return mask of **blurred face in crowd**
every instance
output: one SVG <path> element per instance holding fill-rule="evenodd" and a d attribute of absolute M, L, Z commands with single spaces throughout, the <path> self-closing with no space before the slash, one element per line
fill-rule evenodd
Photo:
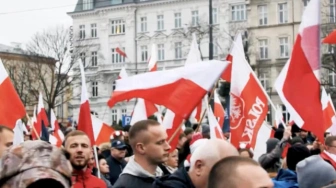
<path fill-rule="evenodd" d="M 118 148 L 111 148 L 111 153 L 112 157 L 118 160 L 123 160 L 121 159 L 125 158 L 126 152 L 127 152 L 126 148 L 116 149 Z"/>
<path fill-rule="evenodd" d="M 104 159 L 100 159 L 99 162 L 99 168 L 101 173 L 105 174 L 109 173 L 109 167 L 106 160 Z"/>
<path fill-rule="evenodd" d="M 147 159 L 147 160 L 153 164 L 161 164 L 167 161 L 169 156 L 169 152 L 170 148 L 171 148 L 166 139 L 167 139 L 167 135 L 165 130 L 163 126 L 158 125 L 156 126 L 149 126 L 145 136 L 146 136 L 146 140 L 144 144 L 143 142 L 142 144 L 140 153 L 144 155 Z"/>
<path fill-rule="evenodd" d="M 66 150 L 69 152 L 70 156 L 70 161 L 74 169 L 79 170 L 86 168 L 89 162 L 92 151 L 90 141 L 87 135 L 79 135 L 77 136 L 72 136 L 67 138 L 65 145 Z"/>
<path fill-rule="evenodd" d="M 188 137 L 184 136 L 180 138 L 178 142 L 178 146 L 181 147 L 183 146 L 187 139 L 187 138 Z"/>
<path fill-rule="evenodd" d="M 3 128 L 0 133 L 0 156 L 2 156 L 2 153 L 11 146 L 13 145 L 13 141 L 14 133 L 11 131 L 4 128 Z"/>
<path fill-rule="evenodd" d="M 178 166 L 178 151 L 176 148 L 174 151 L 170 153 L 168 159 L 165 164 L 170 167 L 177 168 Z"/>
<path fill-rule="evenodd" d="M 271 179 L 269 177 L 267 173 L 261 166 L 246 164 L 247 165 L 242 165 L 237 168 L 236 173 L 238 175 L 234 176 L 237 177 L 236 181 L 239 186 L 239 187 L 250 188 L 273 188 L 273 183 Z"/>
<path fill-rule="evenodd" d="M 300 137 L 303 138 L 307 138 L 308 134 L 308 132 L 303 130 L 301 130 L 299 134 Z"/>
<path fill-rule="evenodd" d="M 95 165 L 95 160 L 94 156 L 93 151 L 90 153 L 90 157 L 89 160 L 88 165 L 91 167 Z"/>
<path fill-rule="evenodd" d="M 330 145 L 326 146 L 328 145 L 325 145 L 326 150 L 330 153 L 336 155 L 336 140 L 334 141 L 332 141 Z"/>

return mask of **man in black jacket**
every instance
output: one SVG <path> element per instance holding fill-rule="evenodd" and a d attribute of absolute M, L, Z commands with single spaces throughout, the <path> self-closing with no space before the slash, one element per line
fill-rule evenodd
<path fill-rule="evenodd" d="M 106 160 L 109 167 L 109 179 L 112 185 L 116 182 L 126 165 L 126 161 L 124 160 L 126 153 L 126 149 L 127 147 L 123 141 L 118 140 L 114 140 L 111 144 L 111 151 L 110 155 Z"/>

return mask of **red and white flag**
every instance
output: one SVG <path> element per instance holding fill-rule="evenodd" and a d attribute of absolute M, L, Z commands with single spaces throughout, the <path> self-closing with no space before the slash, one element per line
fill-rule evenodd
<path fill-rule="evenodd" d="M 217 120 L 210 106 L 209 108 L 208 106 L 207 110 L 208 114 L 208 118 L 210 130 L 210 138 L 213 138 L 224 139 L 223 133 L 222 129 Z"/>
<path fill-rule="evenodd" d="M 323 112 L 324 120 L 324 124 L 320 124 L 322 129 L 324 129 L 324 131 L 328 130 L 333 125 L 336 123 L 336 115 L 332 105 L 332 101 L 330 101 L 327 93 L 326 92 L 325 88 L 323 86 L 322 91 L 321 100 Z"/>
<path fill-rule="evenodd" d="M 61 147 L 64 139 L 64 135 L 60 128 L 58 121 L 55 114 L 53 110 L 51 109 L 50 115 L 51 127 L 54 133 L 53 134 L 54 138 L 55 136 L 56 141 L 55 143 L 51 143 L 53 144 L 57 146 L 57 147 Z M 51 142 L 50 139 L 49 141 Z"/>
<path fill-rule="evenodd" d="M 14 87 L 0 58 L 0 124 L 8 127 L 12 129 L 15 127 L 17 120 L 22 118 L 25 117 L 26 113 L 25 108 Z"/>
<path fill-rule="evenodd" d="M 137 101 L 136 106 L 135 104 L 134 110 L 132 114 L 132 118 L 130 124 L 130 125 L 134 125 L 137 122 L 143 120 L 147 120 L 149 116 L 153 115 L 154 114 L 158 111 L 157 107 L 152 103 L 140 98 L 138 98 Z"/>
<path fill-rule="evenodd" d="M 127 56 L 125 52 L 118 47 L 117 46 L 116 51 L 120 56 L 121 56 L 126 58 Z"/>
<path fill-rule="evenodd" d="M 180 125 L 183 123 L 184 118 L 175 114 L 174 112 L 168 109 L 167 108 L 162 124 L 166 129 L 168 140 L 171 140 L 170 144 L 171 148 L 170 152 L 171 151 L 175 150 L 179 140 L 179 134 L 183 132 Z M 174 136 L 174 134 L 176 131 L 178 132 Z M 175 137 L 173 139 L 172 136 L 173 136 Z"/>
<path fill-rule="evenodd" d="M 324 130 L 319 125 L 323 124 L 323 114 L 320 99 L 320 83 L 318 74 L 320 67 L 320 0 L 311 0 L 304 11 L 298 34 L 294 45 L 291 58 L 285 65 L 278 77 L 275 83 L 275 87 L 278 93 L 280 98 L 286 107 L 291 117 L 298 126 L 298 127 L 313 132 L 323 143 L 324 137 Z"/>
<path fill-rule="evenodd" d="M 197 38 L 195 33 L 192 34 L 193 39 L 190 48 L 185 64 L 185 66 L 191 65 L 202 61 L 201 56 L 201 52 L 200 54 L 199 47 L 197 42 Z M 204 113 L 203 104 L 204 98 L 203 98 L 196 107 L 191 114 L 190 117 L 195 119 L 198 123 L 200 121 L 203 111 Z M 207 104 L 206 104 L 204 105 L 209 105 Z"/>
<path fill-rule="evenodd" d="M 335 116 L 332 120 L 333 123 L 329 130 L 329 131 L 331 134 L 332 135 L 336 135 L 336 119 L 334 118 L 336 118 Z M 336 113 L 335 108 L 332 100 L 330 94 L 328 94 L 328 98 L 332 107 L 333 110 L 336 115 Z"/>
<path fill-rule="evenodd" d="M 232 54 L 234 63 L 232 65 L 231 86 L 230 99 L 231 99 L 230 106 L 230 122 L 231 142 L 234 146 L 238 147 L 240 143 L 244 143 L 249 144 L 253 149 L 255 145 L 258 132 L 260 128 L 263 123 L 268 111 L 268 104 L 267 97 L 264 92 L 262 87 L 245 58 L 241 34 L 238 34 L 234 43 L 234 46 L 232 50 Z"/>
<path fill-rule="evenodd" d="M 157 49 L 155 44 L 152 44 L 151 55 L 149 59 L 148 68 L 150 72 L 157 71 Z"/>
<path fill-rule="evenodd" d="M 123 67 L 120 72 L 118 78 L 118 79 L 122 79 L 123 78 L 128 77 L 128 75 L 125 68 Z"/>
<path fill-rule="evenodd" d="M 78 127 L 77 129 L 86 133 L 90 140 L 92 145 L 96 144 L 95 143 L 94 135 L 93 130 L 92 124 L 91 113 L 90 109 L 89 100 L 87 92 L 86 82 L 84 69 L 83 65 L 81 61 L 79 61 L 80 68 L 81 74 L 81 80 L 82 84 L 81 93 L 81 101 L 79 114 L 78 123 Z"/>
<path fill-rule="evenodd" d="M 91 115 L 92 122 L 93 128 L 93 132 L 95 140 L 95 145 L 99 146 L 99 145 L 103 143 L 111 141 L 110 140 L 110 136 L 113 135 L 113 134 L 115 130 L 107 124 L 93 115 Z"/>
<path fill-rule="evenodd" d="M 217 92 L 215 90 L 214 97 L 214 115 L 218 120 L 219 124 L 221 128 L 223 127 L 225 115 L 225 111 L 223 107 L 219 98 L 219 96 Z"/>
<path fill-rule="evenodd" d="M 108 106 L 112 107 L 118 102 L 134 98 L 141 98 L 166 107 L 171 110 L 176 114 L 184 118 L 188 117 L 194 108 L 208 91 L 210 90 L 219 77 L 222 72 L 227 66 L 227 62 L 213 60 L 194 64 L 187 67 L 183 67 L 164 71 L 152 72 L 136 75 L 122 79 L 116 81 L 116 88 L 111 98 L 108 102 Z"/>
<path fill-rule="evenodd" d="M 43 97 L 42 93 L 40 91 L 39 96 L 39 98 L 37 110 L 36 123 L 34 123 L 34 127 L 36 131 L 36 133 L 33 131 L 32 138 L 35 139 L 39 138 L 41 136 L 42 126 L 48 127 L 49 123 L 48 117 L 44 106 Z M 43 121 L 43 125 L 42 123 Z M 37 134 L 39 135 L 35 135 Z"/>

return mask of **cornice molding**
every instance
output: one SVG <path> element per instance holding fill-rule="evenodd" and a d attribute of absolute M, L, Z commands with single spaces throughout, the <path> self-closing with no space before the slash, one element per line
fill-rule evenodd
<path fill-rule="evenodd" d="M 177 3 L 192 2 L 199 1 L 197 2 L 205 1 L 203 0 L 164 0 L 160 1 L 153 1 L 137 3 L 131 3 L 118 5 L 114 5 L 103 7 L 96 8 L 92 10 L 83 11 L 75 12 L 71 12 L 67 13 L 70 17 L 75 18 L 83 17 L 87 16 L 98 15 L 102 13 L 100 12 L 104 12 L 105 14 L 109 12 L 121 10 L 125 10 L 127 11 L 134 10 L 138 8 L 145 7 L 150 7 L 157 6 L 168 5 Z"/>

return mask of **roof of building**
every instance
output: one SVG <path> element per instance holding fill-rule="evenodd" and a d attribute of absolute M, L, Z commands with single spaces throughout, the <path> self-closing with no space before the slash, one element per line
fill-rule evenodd
<path fill-rule="evenodd" d="M 116 6 L 125 4 L 136 3 L 144 3 L 149 2 L 158 1 L 160 0 L 78 0 L 74 11 L 71 13 L 86 11 L 95 10 L 93 9 L 99 8 L 112 6 Z M 85 2 L 90 2 L 93 4 L 92 7 L 89 6 L 91 5 Z M 90 7 L 90 8 L 85 9 L 84 7 Z"/>
<path fill-rule="evenodd" d="M 2 44 L 0 44 L 0 52 L 10 53 L 17 54 L 22 54 L 22 55 L 26 54 L 26 52 L 20 48 L 18 46 L 17 48 L 9 46 Z"/>

